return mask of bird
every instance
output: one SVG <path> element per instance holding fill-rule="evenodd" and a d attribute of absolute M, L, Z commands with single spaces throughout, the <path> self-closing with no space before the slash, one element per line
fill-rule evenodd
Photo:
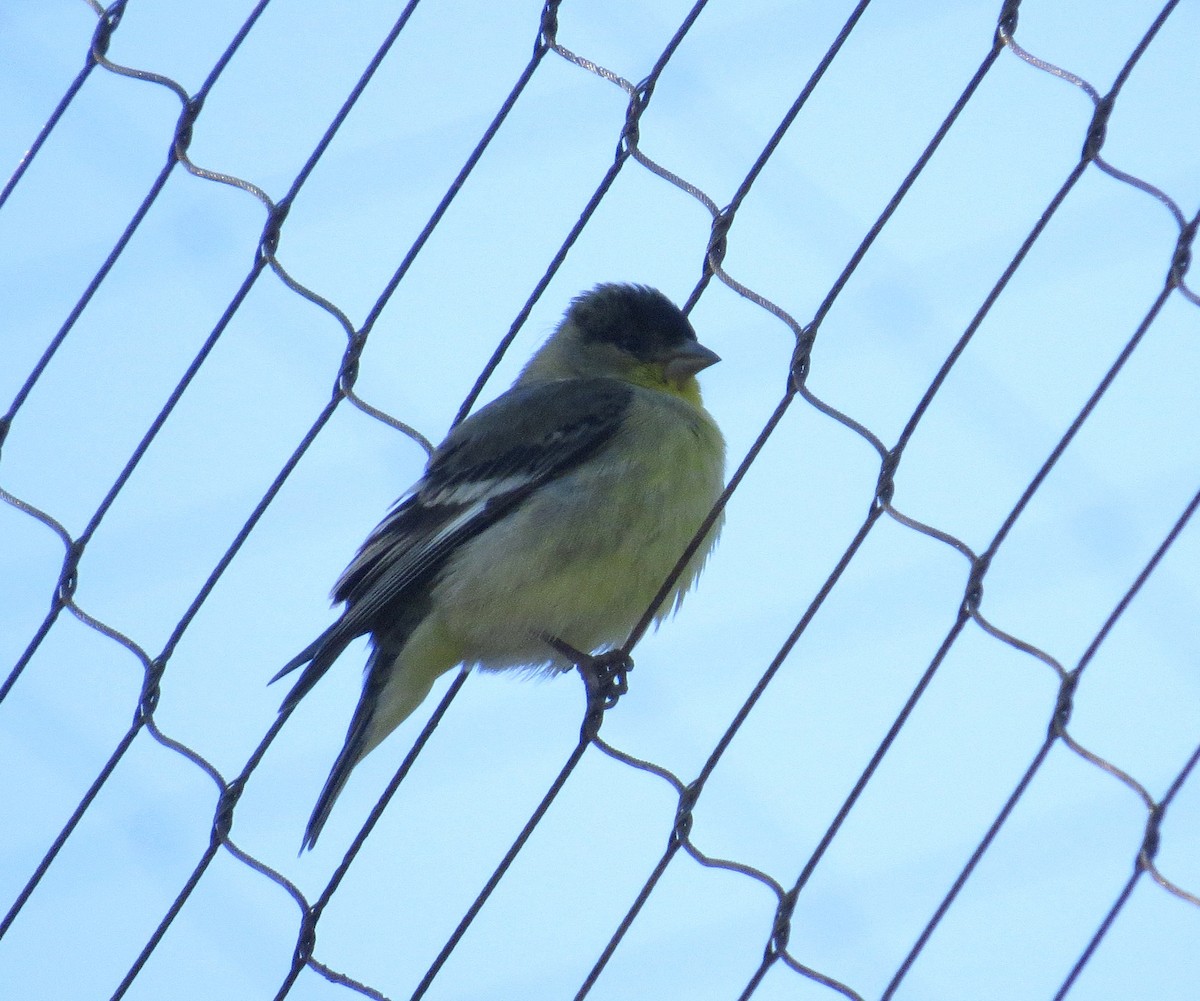
<path fill-rule="evenodd" d="M 363 688 L 343 745 L 308 821 L 301 850 L 313 848 L 353 768 L 423 702 L 437 678 L 455 667 L 552 673 L 569 669 L 583 656 L 615 649 L 628 638 L 713 510 L 723 488 L 725 448 L 722 432 L 703 404 L 696 375 L 721 359 L 699 341 L 687 316 L 662 292 L 643 284 L 603 283 L 573 298 L 561 321 L 506 392 L 459 423 L 430 455 L 424 473 L 367 538 L 334 587 L 332 599 L 343 606 L 338 618 L 273 677 L 271 682 L 304 668 L 279 709 L 289 713 L 357 637 L 370 636 Z M 653 615 L 656 625 L 674 611 L 697 579 L 720 533 L 723 515 L 718 515 Z"/>

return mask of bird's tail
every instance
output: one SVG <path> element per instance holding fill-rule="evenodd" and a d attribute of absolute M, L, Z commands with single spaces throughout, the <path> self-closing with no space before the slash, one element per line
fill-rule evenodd
<path fill-rule="evenodd" d="M 313 848 L 345 783 L 356 764 L 375 744 L 368 745 L 368 738 L 381 691 L 386 681 L 385 672 L 373 669 L 379 653 L 378 649 L 372 653 L 364 683 L 364 690 L 351 721 L 343 747 L 336 760 L 317 800 L 306 828 L 301 850 Z"/>
<path fill-rule="evenodd" d="M 373 649 L 367 665 L 363 691 L 349 726 L 344 745 L 319 796 L 306 829 L 303 847 L 312 849 L 353 768 L 421 705 L 429 693 L 435 680 L 461 660 L 460 651 L 434 628 L 411 631 L 402 628 L 388 635 L 376 633 L 372 636 Z"/>
<path fill-rule="evenodd" d="M 305 668 L 279 707 L 281 713 L 291 711 L 328 670 L 356 635 L 344 627 L 343 621 L 339 619 L 285 665 L 268 682 L 273 683 L 299 668 Z M 352 720 L 347 739 L 322 792 L 306 829 L 302 849 L 313 847 L 337 796 L 357 760 L 365 753 L 362 749 L 376 698 L 367 698 L 368 692 L 364 689 L 364 695 Z M 372 674 L 368 673 L 366 684 L 370 686 Z"/>

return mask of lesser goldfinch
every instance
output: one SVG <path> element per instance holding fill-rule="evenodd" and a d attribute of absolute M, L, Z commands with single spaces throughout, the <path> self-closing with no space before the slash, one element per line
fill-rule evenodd
<path fill-rule="evenodd" d="M 361 696 L 339 755 L 308 823 L 303 846 L 312 848 L 352 768 L 415 710 L 438 677 L 454 667 L 564 669 L 572 666 L 561 646 L 585 653 L 611 649 L 627 639 L 712 509 L 723 486 L 724 440 L 703 404 L 695 375 L 720 359 L 700 343 L 687 317 L 661 292 L 642 285 L 602 284 L 574 298 L 558 328 L 533 356 L 509 390 L 455 427 L 431 456 L 423 476 L 370 535 L 334 588 L 333 598 L 346 606 L 336 621 L 271 679 L 305 667 L 280 710 L 289 710 L 309 691 L 353 639 L 369 633 L 371 648 Z M 719 533 L 719 520 L 685 567 L 656 613 L 656 623 L 676 608 L 697 577 Z"/>

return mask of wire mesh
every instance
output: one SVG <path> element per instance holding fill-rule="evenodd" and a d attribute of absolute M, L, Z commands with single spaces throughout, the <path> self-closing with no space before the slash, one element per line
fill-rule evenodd
<path fill-rule="evenodd" d="M 711 1 L 657 13 L 551 2 L 466 19 L 434 4 L 372 5 L 332 26 L 327 12 L 258 5 L 209 11 L 167 74 L 140 68 L 139 49 L 164 38 L 162 12 L 134 0 L 59 29 L 83 65 L 55 98 L 0 197 L 12 318 L 0 458 L 13 589 L 0 708 L 17 838 L 6 855 L 0 982 L 13 997 L 203 996 L 530 997 L 1193 997 L 1198 984 L 1187 944 L 1200 922 L 1197 846 L 1194 559 L 1197 298 L 1188 275 L 1197 222 L 1176 58 L 1197 15 L 1178 2 L 1141 10 L 1097 59 L 1083 30 L 1054 35 L 1039 4 L 904 15 L 864 1 L 837 15 L 775 11 L 770 26 Z M 661 635 L 636 629 L 631 693 L 601 719 L 581 717 L 570 688 L 456 678 L 357 777 L 316 853 L 291 857 L 357 680 L 346 665 L 289 719 L 264 681 L 323 622 L 318 596 L 386 503 L 416 476 L 439 423 L 459 419 L 518 362 L 577 288 L 611 276 L 667 287 L 740 376 L 708 395 L 738 459 L 722 499 L 731 526 L 700 591 Z M 64 192 L 60 165 L 121 143 L 147 154 L 108 170 L 144 181 L 125 207 Z M 885 53 L 905 117 L 887 133 L 871 115 L 898 112 L 872 83 L 855 91 L 856 131 L 834 96 Z M 312 114 L 262 118 L 283 66 Z M 1137 119 L 1165 106 L 1173 152 L 1157 163 Z M 69 226 L 95 232 L 76 248 L 45 216 L 56 193 Z M 920 310 L 903 297 L 917 273 L 946 303 Z M 256 133 L 289 153 L 253 171 Z M 964 218 L 980 242 L 939 243 Z M 954 65 L 922 92 L 935 52 Z M 886 169 L 855 174 L 872 149 Z M 821 220 L 803 202 L 834 203 Z"/>

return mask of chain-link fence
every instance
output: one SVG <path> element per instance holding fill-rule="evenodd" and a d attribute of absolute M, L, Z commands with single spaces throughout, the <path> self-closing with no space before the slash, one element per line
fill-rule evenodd
<path fill-rule="evenodd" d="M 5 997 L 1193 998 L 1200 987 L 1200 802 L 1190 775 L 1200 750 L 1197 540 L 1200 302 L 1188 279 L 1200 174 L 1198 6 L 1019 4 L 522 3 L 321 5 L 297 1 L 176 5 L 21 4 L 3 15 L 4 155 L 19 165 L 0 194 L 3 335 L 0 512 L 4 567 L 0 763 L 9 818 L 1 850 L 0 991 Z M 357 771 L 316 851 L 295 857 L 302 830 L 357 695 L 363 650 L 356 646 L 288 719 L 265 681 L 330 620 L 324 593 L 386 506 L 418 476 L 428 447 L 480 397 L 498 394 L 576 292 L 604 279 L 649 282 L 685 304 L 701 337 L 726 359 L 704 376 L 707 403 L 731 442 L 726 533 L 698 589 L 675 620 L 636 645 L 629 692 L 596 728 L 583 725 L 579 681 L 457 676 Z"/>

